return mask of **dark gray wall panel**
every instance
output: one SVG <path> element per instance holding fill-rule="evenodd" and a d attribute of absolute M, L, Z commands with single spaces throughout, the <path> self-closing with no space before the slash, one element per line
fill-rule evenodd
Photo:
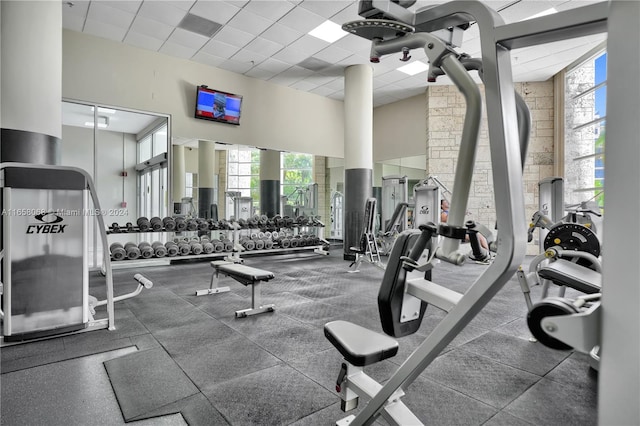
<path fill-rule="evenodd" d="M 360 238 L 364 229 L 364 213 L 366 200 L 372 196 L 372 169 L 345 169 L 345 177 L 344 218 L 344 260 L 355 260 L 355 255 L 351 252 L 350 247 L 359 245 Z"/>

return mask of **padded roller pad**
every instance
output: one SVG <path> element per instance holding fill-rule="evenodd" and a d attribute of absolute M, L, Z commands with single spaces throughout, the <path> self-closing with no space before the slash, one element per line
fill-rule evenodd
<path fill-rule="evenodd" d="M 223 264 L 215 267 L 221 273 L 236 280 L 237 281 L 245 285 L 251 285 L 261 281 L 268 281 L 274 278 L 274 274 L 272 272 L 238 264 Z"/>
<path fill-rule="evenodd" d="M 584 266 L 563 259 L 559 259 L 541 268 L 538 272 L 539 277 L 550 280 L 558 285 L 563 285 L 577 290 L 587 294 L 601 293 L 602 289 L 602 277 L 600 273 Z"/>
<path fill-rule="evenodd" d="M 397 355 L 399 345 L 395 339 L 346 321 L 333 321 L 325 325 L 324 330 L 325 335 L 329 341 L 333 344 L 349 363 L 356 366 L 366 366 Z"/>

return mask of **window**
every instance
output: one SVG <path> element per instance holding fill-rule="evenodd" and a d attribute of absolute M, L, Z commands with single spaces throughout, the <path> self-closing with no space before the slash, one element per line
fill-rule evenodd
<path fill-rule="evenodd" d="M 586 201 L 595 200 L 600 208 L 604 208 L 604 177 L 606 106 L 606 73 L 607 57 L 606 52 L 601 51 L 567 72 L 565 82 L 566 91 L 565 98 L 565 203 L 570 206 Z"/>
<path fill-rule="evenodd" d="M 198 179 L 198 175 L 194 173 L 185 173 L 185 197 L 198 198 L 197 195 L 198 191 L 197 189 Z"/>
<path fill-rule="evenodd" d="M 304 191 L 309 184 L 313 183 L 313 156 L 309 154 L 287 153 L 281 153 L 281 194 L 287 196 L 289 205 L 302 205 L 303 200 L 298 198 L 304 197 Z"/>
<path fill-rule="evenodd" d="M 233 147 L 228 150 L 227 173 L 227 192 L 237 193 L 242 197 L 251 197 L 254 213 L 259 215 L 260 195 L 260 178 L 259 174 L 260 164 L 260 152 L 258 149 L 245 147 Z M 227 216 L 234 215 L 234 207 L 233 200 L 227 196 Z"/>

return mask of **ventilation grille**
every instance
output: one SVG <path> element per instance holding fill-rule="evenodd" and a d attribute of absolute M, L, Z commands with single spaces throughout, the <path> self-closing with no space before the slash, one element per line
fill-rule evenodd
<path fill-rule="evenodd" d="M 187 13 L 180 23 L 178 24 L 178 28 L 179 28 L 198 34 L 202 35 L 209 38 L 213 37 L 222 27 L 222 25 L 218 23 L 209 20 L 193 14 Z"/>

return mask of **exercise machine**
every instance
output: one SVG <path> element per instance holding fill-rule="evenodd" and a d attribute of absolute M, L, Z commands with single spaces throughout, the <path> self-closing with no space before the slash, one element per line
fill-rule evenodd
<path fill-rule="evenodd" d="M 511 73 L 510 49 L 522 47 L 606 31 L 607 6 L 596 5 L 506 25 L 497 13 L 482 2 L 457 1 L 425 7 L 414 12 L 407 9 L 414 1 L 360 1 L 358 14 L 367 19 L 344 24 L 343 29 L 372 41 L 371 62 L 378 62 L 383 55 L 402 52 L 402 60 L 408 60 L 411 49 L 423 47 L 429 61 L 429 80 L 433 81 L 440 72 L 446 74 L 466 97 L 466 114 L 455 177 L 449 220 L 437 228 L 424 226 L 409 255 L 403 256 L 406 251 L 393 247 L 381 289 L 391 284 L 397 297 L 388 299 L 389 303 L 379 293 L 379 306 L 385 334 L 415 332 L 426 304 L 433 304 L 448 312 L 444 318 L 389 379 L 384 385 L 378 384 L 361 371 L 361 367 L 392 356 L 397 350 L 394 343 L 383 335 L 366 333 L 358 326 L 344 322 L 326 324 L 325 333 L 344 357 L 344 366 L 338 378 L 338 387 L 345 411 L 355 407 L 358 398 L 371 398 L 358 415 L 345 419 L 337 424 L 370 425 L 381 415 L 391 424 L 421 424 L 420 420 L 401 404 L 400 398 L 407 388 L 491 299 L 514 274 L 527 253 L 522 186 L 522 166 L 527 150 L 528 139 L 526 125 L 519 120 Z M 495 259 L 463 295 L 446 289 L 427 278 L 408 278 L 404 272 L 394 274 L 390 261 L 399 255 L 405 258 L 400 269 L 427 273 L 434 257 L 457 264 L 464 262 L 465 256 L 458 252 L 460 239 L 465 238 L 464 215 L 470 188 L 470 176 L 473 168 L 481 102 L 479 91 L 463 63 L 465 57 L 452 49 L 462 41 L 462 32 L 472 24 L 479 29 L 482 55 L 483 75 L 497 218 L 500 232 Z M 428 244 L 436 233 L 444 238 L 442 243 L 429 249 Z M 383 309 L 392 313 L 392 323 L 384 326 Z"/>
<path fill-rule="evenodd" d="M 337 191 L 332 191 L 331 196 L 331 221 L 330 238 L 333 240 L 343 240 L 343 229 L 344 207 L 344 195 Z"/>
<path fill-rule="evenodd" d="M 391 175 L 382 177 L 382 194 L 380 210 L 381 218 L 381 228 L 386 229 L 395 228 L 398 232 L 402 232 L 408 228 L 408 224 L 406 210 L 404 210 L 404 215 L 397 215 L 398 205 L 407 205 L 408 201 L 408 181 L 406 176 Z"/>
<path fill-rule="evenodd" d="M 138 273 L 133 279 L 139 284 L 135 292 L 114 297 L 110 255 L 102 211 L 92 179 L 84 170 L 70 167 L 21 163 L 0 163 L 0 177 L 2 189 L 2 305 L 3 333 L 2 344 L 23 342 L 83 331 L 88 331 L 102 328 L 115 329 L 114 303 L 135 296 L 153 284 Z M 87 229 L 92 218 L 95 218 L 102 245 L 103 263 L 105 274 L 106 299 L 99 301 L 89 294 L 88 239 Z M 106 306 L 106 318 L 95 318 L 95 307 Z"/>
<path fill-rule="evenodd" d="M 362 262 L 366 261 L 384 270 L 386 266 L 382 263 L 377 241 L 374 234 L 374 227 L 376 212 L 377 198 L 368 198 L 365 204 L 364 219 L 364 230 L 360 239 L 360 243 L 358 247 L 350 247 L 350 250 L 355 253 L 356 257 L 349 267 L 349 272 L 359 272 L 359 268 Z"/>

